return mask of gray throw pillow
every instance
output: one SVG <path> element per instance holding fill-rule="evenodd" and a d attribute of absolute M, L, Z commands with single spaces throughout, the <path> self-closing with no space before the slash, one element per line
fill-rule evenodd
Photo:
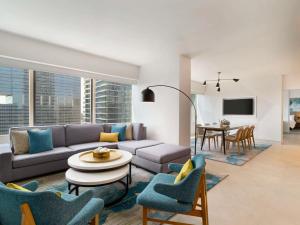
<path fill-rule="evenodd" d="M 28 134 L 26 130 L 22 131 L 12 131 L 11 134 L 11 138 L 14 150 L 14 154 L 16 155 L 25 154 L 29 152 L 29 143 Z"/>
<path fill-rule="evenodd" d="M 126 140 L 132 140 L 133 138 L 133 126 L 130 122 L 130 124 L 127 124 L 126 129 Z"/>

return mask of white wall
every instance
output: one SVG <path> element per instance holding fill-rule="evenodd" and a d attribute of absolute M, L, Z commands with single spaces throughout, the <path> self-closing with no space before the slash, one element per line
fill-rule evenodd
<path fill-rule="evenodd" d="M 281 106 L 282 98 L 281 94 L 282 86 L 282 78 L 280 75 L 276 76 L 266 74 L 266 75 L 242 77 L 240 81 L 236 83 L 229 81 L 221 83 L 221 93 L 216 92 L 215 84 L 208 85 L 206 93 L 198 98 L 199 112 L 199 122 L 214 122 L 224 118 L 229 120 L 233 124 L 255 124 L 256 126 L 255 134 L 256 138 L 260 139 L 276 141 L 281 141 Z M 257 106 L 256 111 L 257 116 L 222 116 L 222 98 L 238 98 L 240 97 L 256 97 L 256 102 Z"/>
<path fill-rule="evenodd" d="M 190 133 L 189 131 L 190 117 L 190 106 L 187 100 L 180 96 L 179 92 L 175 90 L 163 87 L 151 88 L 155 93 L 155 103 L 149 103 L 141 102 L 141 91 L 146 87 L 150 85 L 163 84 L 173 86 L 177 88 L 181 88 L 188 93 L 190 92 L 190 73 L 186 69 L 191 70 L 188 66 L 189 62 L 189 58 L 182 58 L 173 52 L 162 51 L 155 60 L 146 64 L 141 66 L 139 83 L 133 86 L 133 120 L 137 122 L 143 122 L 147 128 L 147 134 L 148 138 L 158 140 L 169 143 L 178 144 L 187 144 Z M 179 110 L 180 107 L 188 107 L 185 109 Z M 182 66 L 181 63 L 185 63 Z M 186 76 L 185 78 L 180 76 Z"/>
<path fill-rule="evenodd" d="M 283 78 L 283 88 L 286 90 L 291 90 L 300 89 L 300 74 L 296 75 L 284 75 Z"/>
<path fill-rule="evenodd" d="M 179 144 L 182 145 L 189 146 L 190 144 L 190 138 L 189 134 L 191 129 L 191 102 L 182 94 L 180 94 L 179 97 Z M 187 94 L 191 97 L 190 95 L 191 91 L 191 61 L 189 57 L 185 56 L 181 56 L 180 58 L 180 62 L 179 66 L 180 68 L 179 81 L 180 81 L 179 85 L 179 89 Z M 195 125 L 194 123 L 193 126 Z"/>
<path fill-rule="evenodd" d="M 96 78 L 125 83 L 135 83 L 138 78 L 139 70 L 139 66 L 107 58 L 94 55 L 55 45 L 29 38 L 1 31 L 0 32 L 0 65 L 34 69 L 57 73 L 92 77 Z"/>

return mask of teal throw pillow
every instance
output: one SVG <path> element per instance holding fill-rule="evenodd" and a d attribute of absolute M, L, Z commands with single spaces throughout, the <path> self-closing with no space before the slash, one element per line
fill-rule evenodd
<path fill-rule="evenodd" d="M 118 138 L 119 141 L 125 141 L 126 139 L 126 125 L 113 125 L 111 129 L 111 133 L 119 133 Z"/>
<path fill-rule="evenodd" d="M 43 130 L 28 130 L 29 144 L 29 153 L 32 154 L 38 153 L 50 150 L 54 149 L 53 148 L 52 133 L 52 129 L 50 128 Z"/>

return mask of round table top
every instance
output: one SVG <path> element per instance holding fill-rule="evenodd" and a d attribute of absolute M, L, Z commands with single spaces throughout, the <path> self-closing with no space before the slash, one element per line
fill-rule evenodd
<path fill-rule="evenodd" d="M 119 168 L 106 171 L 94 172 L 88 171 L 90 172 L 84 172 L 73 169 L 72 168 L 68 169 L 65 175 L 66 180 L 71 183 L 74 184 L 81 186 L 94 186 L 107 184 L 115 182 L 122 179 L 123 178 L 129 174 L 129 165 L 124 166 Z"/>
<path fill-rule="evenodd" d="M 130 163 L 132 159 L 132 154 L 129 152 L 122 150 L 116 150 L 119 151 L 122 153 L 122 157 L 116 160 L 108 162 L 94 163 L 84 162 L 79 159 L 80 154 L 82 154 L 82 152 L 80 153 L 78 153 L 68 158 L 68 165 L 72 168 L 80 170 L 94 171 L 98 171 L 112 169 L 120 167 Z"/>

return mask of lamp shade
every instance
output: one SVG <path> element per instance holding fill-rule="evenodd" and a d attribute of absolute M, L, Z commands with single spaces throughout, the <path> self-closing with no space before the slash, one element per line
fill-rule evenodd
<path fill-rule="evenodd" d="M 236 78 L 233 79 L 234 82 L 238 82 L 240 80 Z"/>
<path fill-rule="evenodd" d="M 145 102 L 154 102 L 155 100 L 155 95 L 153 91 L 149 88 L 147 88 L 143 90 L 142 93 L 142 101 Z"/>

